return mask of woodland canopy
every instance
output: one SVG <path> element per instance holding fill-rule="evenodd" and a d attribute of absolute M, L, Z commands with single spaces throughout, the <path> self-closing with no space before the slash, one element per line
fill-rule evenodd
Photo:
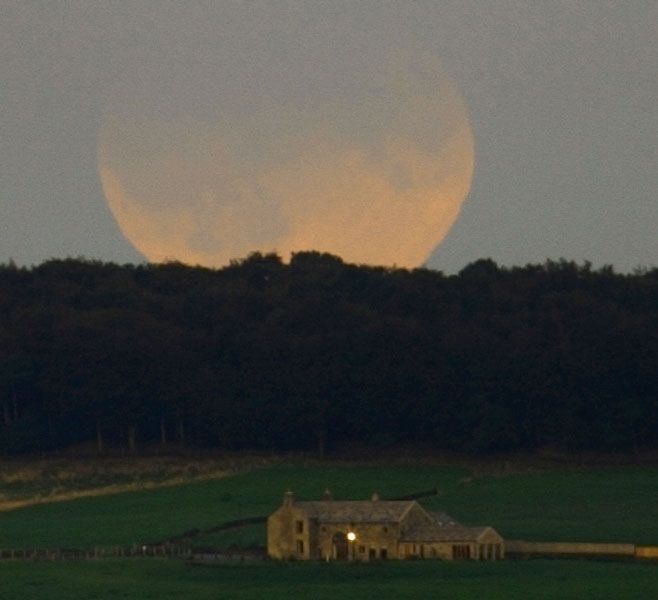
<path fill-rule="evenodd" d="M 229 449 L 331 451 L 354 443 L 368 447 L 418 443 L 455 451 L 490 452 L 554 447 L 567 449 L 638 450 L 658 447 L 658 268 L 623 274 L 563 260 L 506 269 L 487 259 L 476 261 L 452 277 L 427 269 L 408 270 L 350 265 L 331 255 L 307 252 L 294 254 L 287 265 L 276 255 L 255 254 L 217 270 L 172 263 L 123 266 L 79 259 L 51 260 L 30 269 L 0 264 L 0 454 L 45 452 L 83 443 L 95 442 L 100 453 L 110 445 L 137 451 L 146 445 L 172 444 Z"/>

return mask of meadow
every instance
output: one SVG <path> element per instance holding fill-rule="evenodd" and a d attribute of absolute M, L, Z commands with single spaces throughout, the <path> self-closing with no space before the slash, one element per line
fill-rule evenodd
<path fill-rule="evenodd" d="M 189 530 L 211 528 L 230 520 L 269 514 L 278 506 L 285 490 L 292 489 L 299 499 L 318 499 L 326 487 L 330 488 L 337 499 L 368 499 L 374 490 L 388 498 L 437 487 L 438 495 L 421 500 L 423 505 L 432 510 L 444 510 L 467 525 L 492 524 L 505 538 L 545 541 L 572 541 L 658 543 L 658 506 L 654 500 L 658 484 L 658 467 L 633 467 L 566 469 L 477 476 L 464 467 L 412 463 L 386 464 L 321 463 L 294 461 L 249 468 L 243 472 L 213 479 L 195 480 L 187 483 L 29 506 L 0 513 L 0 548 L 66 547 L 71 548 L 149 543 L 169 538 Z M 215 534 L 216 543 L 238 541 L 264 545 L 264 527 L 252 526 L 243 531 Z"/>
<path fill-rule="evenodd" d="M 180 561 L 157 559 L 114 560 L 62 563 L 0 563 L 1 597 L 5 600 L 45 599 L 52 600 L 116 600 L 120 599 L 161 600 L 196 599 L 287 600 L 291 597 L 316 600 L 354 599 L 436 599 L 541 600 L 633 599 L 657 597 L 658 575 L 655 565 L 629 563 L 547 560 L 488 563 L 428 563 L 419 561 L 368 565 L 324 564 L 276 564 L 268 563 L 223 565 L 208 567 L 192 566 Z"/>
<path fill-rule="evenodd" d="M 35 505 L 0 513 L 0 548 L 84 548 L 157 542 L 189 530 L 211 528 L 230 520 L 270 514 L 279 504 L 285 489 L 293 489 L 299 499 L 317 499 L 328 486 L 336 499 L 364 499 L 376 490 L 384 497 L 395 497 L 436 487 L 439 493 L 420 502 L 429 509 L 444 510 L 466 524 L 492 524 L 505 538 L 535 540 L 658 543 L 657 467 L 562 468 L 505 473 L 475 473 L 467 466 L 410 462 L 367 464 L 294 460 L 248 467 L 243 472 L 176 485 Z M 575 560 L 532 560 L 495 563 L 430 563 L 412 562 L 366 565 L 274 564 L 267 562 L 224 563 L 211 566 L 192 566 L 181 560 L 150 559 L 46 563 L 0 562 L 1 598 L 5 599 L 33 597 L 64 598 L 271 598 L 288 597 L 293 589 L 298 597 L 398 598 L 444 597 L 449 598 L 635 598 L 658 596 L 658 563 Z M 196 546 L 265 545 L 265 526 L 254 525 L 241 529 L 196 536 L 191 541 Z"/>

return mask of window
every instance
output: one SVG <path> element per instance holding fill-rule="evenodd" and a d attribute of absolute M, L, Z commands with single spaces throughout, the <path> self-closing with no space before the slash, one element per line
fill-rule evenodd
<path fill-rule="evenodd" d="M 365 546 L 360 545 L 359 547 L 358 545 L 358 552 L 361 554 L 365 553 Z"/>
<path fill-rule="evenodd" d="M 383 533 L 388 533 L 388 527 L 384 526 L 383 529 Z"/>
<path fill-rule="evenodd" d="M 296 522 L 296 533 L 301 534 L 303 533 L 304 529 L 304 522 L 299 520 L 297 521 Z"/>
<path fill-rule="evenodd" d="M 297 552 L 298 554 L 303 555 L 304 553 L 304 544 L 303 540 L 297 540 L 296 545 Z"/>
<path fill-rule="evenodd" d="M 387 559 L 388 555 L 387 554 L 387 548 L 382 548 L 380 551 L 380 558 L 383 559 Z"/>

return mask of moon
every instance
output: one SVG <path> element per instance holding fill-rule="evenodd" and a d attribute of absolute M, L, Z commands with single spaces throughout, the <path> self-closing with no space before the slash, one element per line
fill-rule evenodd
<path fill-rule="evenodd" d="M 98 138 L 98 170 L 107 204 L 126 238 L 151 262 L 175 261 L 220 268 L 255 251 L 276 252 L 284 258 L 297 251 L 314 250 L 338 255 L 348 262 L 413 268 L 422 264 L 450 230 L 469 191 L 474 167 L 473 135 L 466 106 L 456 87 L 435 57 L 419 52 L 393 53 L 366 60 L 334 53 L 317 57 L 311 69 L 300 54 L 296 64 L 271 60 L 264 52 L 259 60 L 238 68 L 230 61 L 195 70 L 170 73 L 165 65 L 138 70 L 109 98 Z"/>

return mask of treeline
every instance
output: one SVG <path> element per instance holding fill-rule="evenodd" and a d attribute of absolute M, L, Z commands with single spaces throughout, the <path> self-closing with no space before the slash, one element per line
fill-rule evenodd
<path fill-rule="evenodd" d="M 231 449 L 310 450 L 321 452 L 353 443 L 377 446 L 416 442 L 459 451 L 484 452 L 552 446 L 567 449 L 635 450 L 658 447 L 658 268 L 626 275 L 565 261 L 505 269 L 486 259 L 470 264 L 454 277 L 426 269 L 407 270 L 348 265 L 335 256 L 311 252 L 295 254 L 287 265 L 275 255 L 256 254 L 219 270 L 177 264 L 125 266 L 80 260 L 52 260 L 30 269 L 0 265 L 0 453 L 47 451 L 94 440 L 100 453 L 109 443 L 133 450 L 143 444 L 180 444 Z"/>

